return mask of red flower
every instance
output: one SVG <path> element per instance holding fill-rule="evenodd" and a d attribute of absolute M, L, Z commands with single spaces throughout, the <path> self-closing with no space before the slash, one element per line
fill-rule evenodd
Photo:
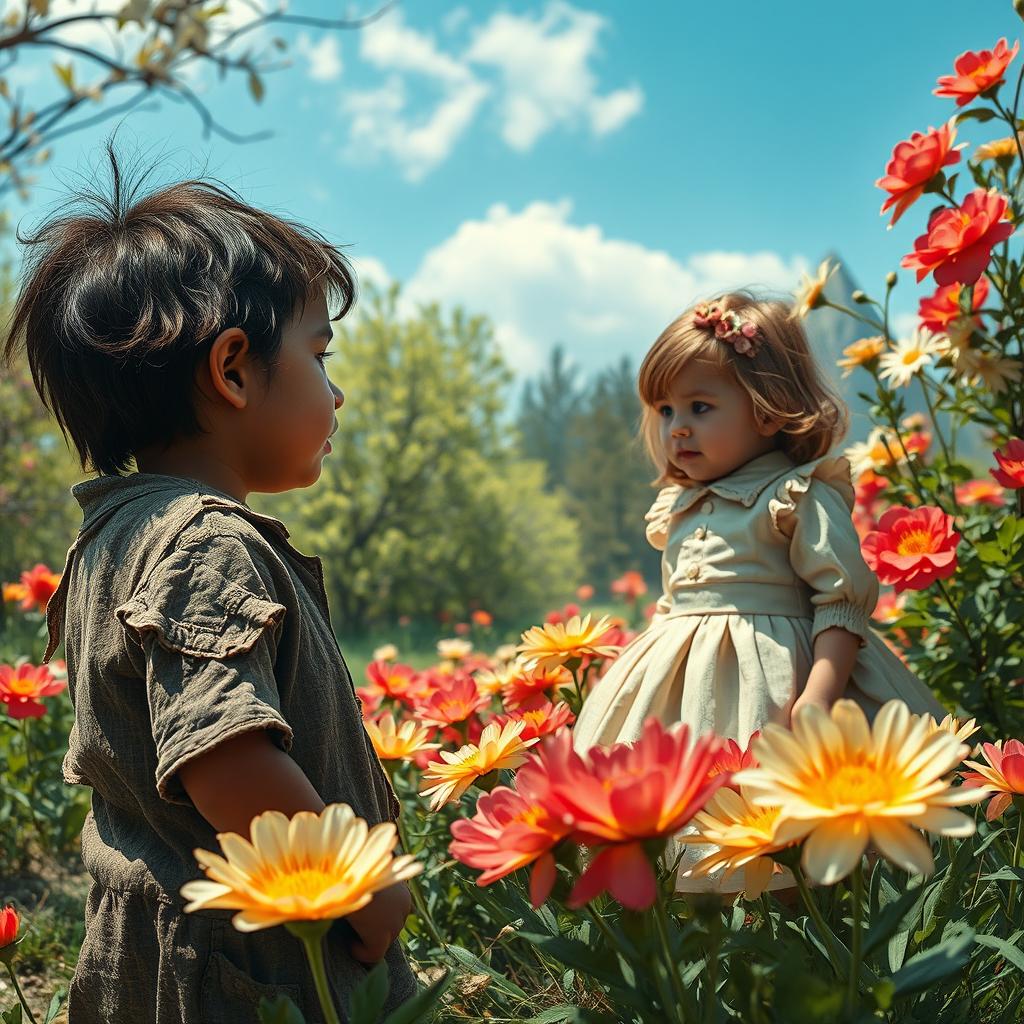
<path fill-rule="evenodd" d="M 650 908 L 656 897 L 656 878 L 644 844 L 649 840 L 667 839 L 684 827 L 728 777 L 722 774 L 710 779 L 707 774 L 720 747 L 720 740 L 709 732 L 691 745 L 688 727 L 681 723 L 666 730 L 655 717 L 646 719 L 640 738 L 634 743 L 592 748 L 585 757 L 573 751 L 571 733 L 565 730 L 549 738 L 535 756 L 548 778 L 550 811 L 568 817 L 575 825 L 571 838 L 583 844 L 602 847 L 574 886 L 567 905 L 578 908 L 606 890 L 625 907 L 638 910 Z"/>
<path fill-rule="evenodd" d="M 866 509 L 870 508 L 875 499 L 889 486 L 889 481 L 884 477 L 876 473 L 872 469 L 867 469 L 858 476 L 855 485 L 855 497 L 856 503 Z"/>
<path fill-rule="evenodd" d="M 371 685 L 363 690 L 369 694 L 376 694 L 398 700 L 411 705 L 424 696 L 427 689 L 426 683 L 412 667 L 400 663 L 382 660 L 372 662 L 367 666 L 366 675 Z"/>
<path fill-rule="evenodd" d="M 420 721 L 442 727 L 464 721 L 489 702 L 489 698 L 485 695 L 480 694 L 473 678 L 469 676 L 462 676 L 454 679 L 445 689 L 436 691 L 427 699 L 417 705 L 416 712 Z"/>
<path fill-rule="evenodd" d="M 746 747 L 742 749 L 734 739 L 726 739 L 723 746 L 716 756 L 708 771 L 709 779 L 719 775 L 726 775 L 723 785 L 739 793 L 739 786 L 734 784 L 732 780 L 732 774 L 744 769 L 758 767 L 758 763 L 752 752 L 753 743 L 760 735 L 760 729 L 749 735 Z"/>
<path fill-rule="evenodd" d="M 1016 795 L 1024 795 L 1024 744 L 1016 738 L 1003 742 L 981 744 L 988 765 L 973 761 L 963 762 L 976 771 L 961 772 L 965 785 L 985 788 L 997 794 L 990 802 L 986 810 L 986 820 L 992 821 L 1001 816 Z"/>
<path fill-rule="evenodd" d="M 629 570 L 610 584 L 611 593 L 621 596 L 631 603 L 647 592 L 647 585 L 643 578 L 642 574 L 635 570 Z"/>
<path fill-rule="evenodd" d="M 914 252 L 902 257 L 901 266 L 916 270 L 917 282 L 933 272 L 936 283 L 942 285 L 957 283 L 972 284 L 980 278 L 989 262 L 993 247 L 1009 238 L 1015 229 L 1008 219 L 1008 199 L 994 190 L 977 188 L 966 196 L 959 208 L 939 208 L 930 218 L 927 232 L 915 239 Z"/>
<path fill-rule="evenodd" d="M 921 326 L 933 333 L 945 333 L 950 323 L 959 318 L 961 314 L 959 302 L 963 285 L 958 282 L 948 285 L 940 286 L 934 294 L 921 299 L 919 305 L 919 315 Z M 972 308 L 975 312 L 982 307 L 988 296 L 989 286 L 987 278 L 981 276 L 974 285 L 972 297 Z"/>
<path fill-rule="evenodd" d="M 545 736 L 556 732 L 576 720 L 567 703 L 559 701 L 556 705 L 546 700 L 531 707 L 520 707 L 510 713 L 497 715 L 491 720 L 497 724 L 502 725 L 509 721 L 524 720 L 526 724 L 520 736 L 524 741 Z"/>
<path fill-rule="evenodd" d="M 1004 489 L 991 480 L 979 479 L 972 479 L 956 485 L 954 489 L 956 500 L 961 506 L 967 507 L 982 504 L 1000 507 L 1005 505 Z"/>
<path fill-rule="evenodd" d="M 1012 489 L 1018 489 L 1024 487 L 1024 441 L 1014 438 L 1009 441 L 1004 447 L 995 451 L 994 455 L 999 465 L 999 469 L 989 469 L 990 474 L 1003 486 Z"/>
<path fill-rule="evenodd" d="M 28 611 L 36 605 L 39 611 L 44 612 L 51 596 L 59 585 L 61 578 L 60 574 L 54 574 L 44 563 L 37 563 L 32 569 L 22 572 L 19 584 L 4 584 L 4 600 L 19 600 L 21 610 Z"/>
<path fill-rule="evenodd" d="M 62 680 L 55 679 L 46 665 L 35 666 L 25 663 L 14 668 L 8 665 L 0 665 L 0 703 L 6 704 L 10 717 L 17 719 L 42 717 L 46 712 L 46 706 L 39 702 L 39 698 L 56 695 L 65 689 L 66 683 Z"/>
<path fill-rule="evenodd" d="M 576 595 L 579 600 L 585 602 L 591 600 L 594 595 L 594 587 L 589 584 L 583 584 L 577 588 Z"/>
<path fill-rule="evenodd" d="M 8 906 L 0 910 L 0 951 L 13 944 L 16 940 L 19 928 L 19 917 L 13 906 Z"/>
<path fill-rule="evenodd" d="M 906 209 L 922 194 L 927 183 L 938 174 L 942 167 L 959 162 L 960 151 L 967 143 L 952 147 L 956 134 L 955 117 L 938 129 L 930 128 L 927 133 L 914 132 L 909 139 L 898 143 L 894 148 L 884 176 L 875 182 L 876 186 L 891 194 L 882 206 L 880 213 L 884 214 L 889 208 L 895 206 L 890 226 L 895 225 Z"/>
<path fill-rule="evenodd" d="M 472 622 L 476 625 L 482 627 L 490 627 L 493 623 L 493 618 L 490 613 L 481 609 L 472 611 L 471 616 Z"/>
<path fill-rule="evenodd" d="M 1002 82 L 1007 68 L 1019 50 L 1019 42 L 1015 43 L 1012 50 L 1008 49 L 1007 41 L 1004 37 L 999 39 L 993 50 L 966 51 L 958 56 L 954 63 L 954 75 L 942 76 L 937 80 L 938 87 L 932 91 L 935 96 L 955 98 L 957 107 L 965 106 L 978 96 Z"/>
<path fill-rule="evenodd" d="M 924 589 L 937 579 L 947 578 L 955 572 L 957 565 L 956 547 L 961 537 L 953 529 L 954 519 L 935 506 L 920 506 L 913 509 L 897 506 L 888 509 L 879 520 L 877 531 L 868 534 L 861 542 L 862 556 L 883 585 L 893 585 L 896 591 Z"/>

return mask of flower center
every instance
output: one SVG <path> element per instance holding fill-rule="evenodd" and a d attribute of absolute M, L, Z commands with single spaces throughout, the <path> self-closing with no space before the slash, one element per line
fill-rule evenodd
<path fill-rule="evenodd" d="M 284 873 L 275 874 L 262 879 L 254 879 L 257 888 L 269 898 L 274 900 L 292 897 L 302 897 L 313 900 L 339 881 L 338 875 L 313 867 L 303 867 Z"/>
<path fill-rule="evenodd" d="M 921 356 L 920 350 L 915 349 L 911 349 L 903 353 L 901 360 L 904 366 L 909 366 L 916 362 Z"/>
<path fill-rule="evenodd" d="M 36 682 L 28 677 L 16 677 L 8 683 L 10 691 L 21 696 L 34 696 L 36 693 Z"/>
<path fill-rule="evenodd" d="M 853 804 L 862 805 L 878 801 L 887 802 L 891 799 L 891 790 L 886 781 L 875 769 L 873 765 L 862 763 L 843 764 L 830 776 L 821 781 L 826 796 L 833 805 Z"/>
<path fill-rule="evenodd" d="M 904 555 L 930 553 L 933 549 L 930 532 L 918 529 L 909 531 L 902 536 L 897 545 L 898 554 Z"/>

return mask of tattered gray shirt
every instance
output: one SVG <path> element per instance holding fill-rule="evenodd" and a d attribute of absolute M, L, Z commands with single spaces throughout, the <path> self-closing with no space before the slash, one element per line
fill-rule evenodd
<path fill-rule="evenodd" d="M 353 683 L 331 626 L 321 562 L 294 549 L 284 524 L 197 480 L 140 472 L 126 477 L 105 476 L 79 483 L 72 492 L 83 508 L 84 522 L 68 553 L 62 580 L 47 609 L 50 640 L 43 660 L 49 660 L 63 636 L 75 720 L 63 769 L 66 782 L 93 787 L 92 809 L 82 831 L 82 858 L 94 882 L 87 909 L 87 934 L 70 996 L 71 1022 L 253 1020 L 244 1009 L 272 990 L 289 992 L 312 1022 L 320 1018 L 300 944 L 281 928 L 242 936 L 227 925 L 230 912 L 181 913 L 180 885 L 200 875 L 193 849 L 218 850 L 214 830 L 191 803 L 177 776 L 181 766 L 224 740 L 253 729 L 266 729 L 297 763 L 325 802 L 346 802 L 371 825 L 398 817 L 397 801 L 365 730 Z M 341 1000 L 365 972 L 347 954 L 342 925 L 328 934 L 332 981 Z M 388 954 L 394 1003 L 416 988 L 411 972 L 397 943 Z"/>

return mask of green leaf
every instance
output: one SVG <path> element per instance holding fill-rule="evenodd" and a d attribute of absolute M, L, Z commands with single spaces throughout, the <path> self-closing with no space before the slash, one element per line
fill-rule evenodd
<path fill-rule="evenodd" d="M 959 123 L 963 121 L 972 119 L 981 122 L 986 122 L 996 117 L 996 111 L 985 107 L 976 107 L 955 115 L 955 119 Z"/>
<path fill-rule="evenodd" d="M 891 978 L 896 995 L 900 996 L 923 990 L 938 980 L 960 969 L 969 960 L 969 949 L 975 939 L 974 929 L 965 927 L 962 931 L 958 932 L 938 945 L 914 956 Z"/>
<path fill-rule="evenodd" d="M 265 997 L 261 997 L 258 1008 L 259 1021 L 263 1024 L 306 1024 L 305 1017 L 288 996 L 279 993 L 272 1001 Z"/>
<path fill-rule="evenodd" d="M 1013 868 L 1008 865 L 1004 865 L 994 872 L 980 876 L 980 881 L 1024 881 L 1024 868 Z"/>
<path fill-rule="evenodd" d="M 878 914 L 871 922 L 864 942 L 863 955 L 867 956 L 884 942 L 891 939 L 900 932 L 909 932 L 925 899 L 925 892 L 920 886 L 900 894 L 893 900 L 882 905 Z M 886 897 L 895 890 L 886 882 L 883 889 Z"/>
<path fill-rule="evenodd" d="M 431 1016 L 434 1008 L 454 979 L 454 972 L 448 972 L 426 989 L 421 991 L 406 1001 L 389 1015 L 382 1024 L 421 1024 Z"/>
<path fill-rule="evenodd" d="M 479 957 L 470 951 L 460 946 L 449 945 L 445 947 L 447 953 L 453 957 L 461 966 L 473 972 L 485 974 L 490 977 L 495 986 L 507 994 L 526 1002 L 530 999 L 529 995 L 513 981 L 497 971 Z"/>
<path fill-rule="evenodd" d="M 6 1024 L 22 1024 L 22 1008 L 20 1002 L 15 1004 L 11 1009 L 4 1011 L 0 1014 L 0 1018 Z"/>
<path fill-rule="evenodd" d="M 65 990 L 59 989 L 52 997 L 44 1018 L 44 1024 L 49 1024 L 53 1021 L 60 1009 L 66 994 Z"/>
<path fill-rule="evenodd" d="M 382 960 L 376 965 L 350 994 L 350 1015 L 351 1024 L 377 1024 L 389 993 L 389 973 L 386 961 Z"/>
<path fill-rule="evenodd" d="M 979 934 L 974 937 L 976 943 L 995 949 L 1010 963 L 1014 965 L 1018 970 L 1024 971 L 1024 954 L 1019 945 L 1021 932 L 1017 932 L 1015 942 L 1008 941 L 993 935 Z"/>
<path fill-rule="evenodd" d="M 71 92 L 74 88 L 74 76 L 73 67 L 71 63 L 65 65 L 54 63 L 53 66 L 55 73 L 64 86 Z"/>

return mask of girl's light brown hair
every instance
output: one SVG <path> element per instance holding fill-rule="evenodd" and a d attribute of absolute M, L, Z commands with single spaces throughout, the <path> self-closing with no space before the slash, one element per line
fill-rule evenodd
<path fill-rule="evenodd" d="M 763 339 L 754 357 L 737 353 L 729 343 L 717 339 L 712 331 L 693 324 L 693 306 L 666 327 L 645 357 L 638 374 L 638 392 L 643 404 L 641 435 L 648 453 L 660 472 L 655 484 L 691 482 L 666 460 L 660 439 L 657 406 L 667 396 L 675 379 L 694 358 L 731 375 L 749 395 L 756 417 L 781 423 L 776 443 L 797 465 L 825 455 L 845 435 L 848 425 L 848 408 L 821 373 L 811 353 L 801 322 L 791 318 L 789 303 L 759 298 L 744 288 L 713 299 L 724 310 L 732 310 L 761 329 Z"/>

